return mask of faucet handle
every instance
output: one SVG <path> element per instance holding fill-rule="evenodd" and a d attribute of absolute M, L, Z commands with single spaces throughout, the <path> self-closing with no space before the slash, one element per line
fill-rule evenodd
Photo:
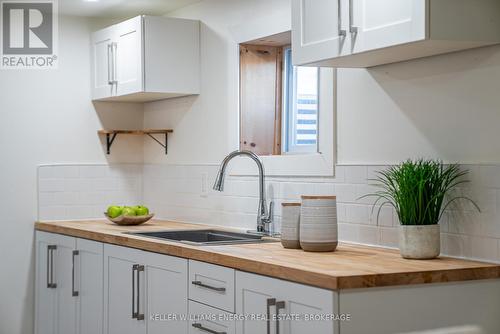
<path fill-rule="evenodd" d="M 273 220 L 274 212 L 274 201 L 270 201 L 269 207 L 268 218 L 268 220 L 270 224 Z"/>

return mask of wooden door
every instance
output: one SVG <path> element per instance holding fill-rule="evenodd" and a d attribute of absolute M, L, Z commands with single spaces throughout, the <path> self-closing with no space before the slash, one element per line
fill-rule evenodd
<path fill-rule="evenodd" d="M 241 45 L 240 50 L 240 149 L 251 151 L 259 155 L 281 155 L 281 85 L 282 63 L 282 52 L 280 47 L 253 45 Z"/>

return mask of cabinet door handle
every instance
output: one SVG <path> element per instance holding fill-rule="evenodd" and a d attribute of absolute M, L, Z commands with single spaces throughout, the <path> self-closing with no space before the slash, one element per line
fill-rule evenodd
<path fill-rule="evenodd" d="M 193 323 L 192 326 L 193 327 L 201 331 L 202 331 L 213 334 L 227 334 L 227 332 L 222 332 L 213 330 L 203 326 L 202 324 L 198 323 Z"/>
<path fill-rule="evenodd" d="M 342 12 L 341 7 L 342 9 L 341 2 L 344 0 L 338 0 L 338 35 L 341 37 L 346 37 L 346 30 L 342 29 Z"/>
<path fill-rule="evenodd" d="M 112 62 L 111 56 L 112 52 L 112 45 L 108 43 L 107 46 L 107 56 L 108 74 L 108 85 L 112 85 L 113 84 L 111 72 L 112 70 L 111 62 Z"/>
<path fill-rule="evenodd" d="M 354 23 L 354 15 L 353 0 L 349 0 L 349 29 L 351 34 L 357 34 L 358 32 L 358 27 L 354 26 L 353 21 Z"/>
<path fill-rule="evenodd" d="M 267 313 L 267 320 L 266 318 L 267 324 L 267 334 L 271 334 L 271 314 L 270 307 L 276 305 L 276 299 L 274 298 L 268 298 L 267 301 L 266 309 Z"/>
<path fill-rule="evenodd" d="M 144 272 L 145 268 L 144 265 L 138 265 L 137 268 L 136 273 L 137 271 L 137 298 L 136 302 L 137 316 L 136 318 L 138 321 L 143 320 L 145 316 L 144 313 L 140 313 L 140 272 Z"/>
<path fill-rule="evenodd" d="M 118 43 L 114 42 L 112 44 L 113 66 L 113 79 L 112 77 L 113 84 L 118 84 L 117 75 L 117 44 Z"/>
<path fill-rule="evenodd" d="M 75 290 L 75 257 L 79 255 L 79 251 L 77 250 L 73 250 L 72 255 L 72 296 L 75 297 L 79 296 L 79 292 Z"/>
<path fill-rule="evenodd" d="M 279 334 L 280 332 L 279 328 L 280 322 L 280 317 L 279 319 L 280 312 L 279 312 L 281 309 L 285 309 L 285 302 L 283 301 L 280 301 L 276 302 L 276 317 L 277 315 L 276 322 L 276 334 Z"/>
<path fill-rule="evenodd" d="M 205 288 L 219 292 L 225 292 L 226 290 L 226 288 L 224 287 L 215 287 L 208 285 L 205 284 L 200 281 L 192 281 L 192 284 L 197 286 Z"/>
<path fill-rule="evenodd" d="M 57 288 L 57 284 L 55 283 L 54 282 L 54 258 L 53 254 L 57 247 L 56 245 L 48 245 L 47 248 L 47 288 L 51 288 L 53 289 Z"/>
<path fill-rule="evenodd" d="M 136 292 L 135 291 L 136 283 L 135 285 L 136 272 L 139 266 L 140 265 L 136 264 L 132 266 L 132 319 L 137 319 L 138 312 L 136 312 L 135 305 L 136 307 L 135 296 Z"/>

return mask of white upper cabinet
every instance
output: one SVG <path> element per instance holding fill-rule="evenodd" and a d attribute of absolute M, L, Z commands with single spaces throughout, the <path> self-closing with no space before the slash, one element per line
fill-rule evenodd
<path fill-rule="evenodd" d="M 292 48 L 294 65 L 310 65 L 330 67 L 368 67 L 500 43 L 500 2 L 495 0 L 292 0 Z"/>
<path fill-rule="evenodd" d="M 96 32 L 92 34 L 93 61 L 92 72 L 92 82 L 93 100 L 144 102 L 200 93 L 200 49 L 199 38 L 200 30 L 199 21 L 163 17 L 145 16 L 139 16 Z"/>

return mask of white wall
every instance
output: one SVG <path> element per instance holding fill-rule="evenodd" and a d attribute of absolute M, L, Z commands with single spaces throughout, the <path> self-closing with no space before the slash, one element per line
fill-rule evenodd
<path fill-rule="evenodd" d="M 0 183 L 2 187 L 0 198 L 0 210 L 3 214 L 0 237 L 0 253 L 2 257 L 2 268 L 0 276 L 0 334 L 33 334 L 33 285 L 34 271 L 33 224 L 37 217 L 37 165 L 49 162 L 86 162 L 91 163 L 108 161 L 96 131 L 104 125 L 142 126 L 142 108 L 132 105 L 98 106 L 98 114 L 91 102 L 90 91 L 90 33 L 93 29 L 91 21 L 73 17 L 62 17 L 59 21 L 59 70 L 24 71 L 20 70 L 0 71 L 0 155 L 2 159 L 0 171 Z M 115 152 L 111 161 L 132 162 L 142 162 L 142 138 L 126 139 L 117 137 Z"/>
<path fill-rule="evenodd" d="M 444 159 L 451 162 L 472 163 L 500 163 L 500 95 L 498 90 L 500 74 L 500 46 L 484 48 L 378 67 L 369 70 L 345 69 L 338 70 L 338 157 L 340 163 L 371 164 L 396 163 L 409 157 L 428 157 Z"/>

